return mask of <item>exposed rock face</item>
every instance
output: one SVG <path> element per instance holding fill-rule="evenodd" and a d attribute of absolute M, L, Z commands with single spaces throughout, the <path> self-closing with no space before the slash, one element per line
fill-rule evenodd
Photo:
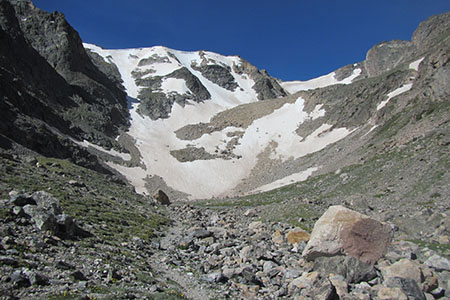
<path fill-rule="evenodd" d="M 185 105 L 187 100 L 199 103 L 204 101 L 210 99 L 211 95 L 196 76 L 191 73 L 186 67 L 182 67 L 165 76 L 154 76 L 146 79 L 138 78 L 136 79 L 136 83 L 140 86 L 144 87 L 140 92 L 138 97 L 141 101 L 138 108 L 139 113 L 149 116 L 153 120 L 161 118 L 168 118 L 170 114 L 172 107 L 175 102 L 183 106 Z M 176 92 L 165 93 L 160 91 L 163 80 L 170 78 L 183 79 L 191 93 L 182 94 L 182 95 Z"/>
<path fill-rule="evenodd" d="M 393 232 L 389 225 L 381 223 L 369 217 L 343 207 L 344 206 L 331 206 L 321 217 L 316 223 L 312 232 L 311 238 L 303 252 L 303 257 L 308 260 L 313 260 L 318 257 L 325 256 L 348 255 L 357 258 L 366 263 L 374 263 L 386 253 L 387 248 L 391 241 L 393 236 Z"/>
<path fill-rule="evenodd" d="M 203 76 L 212 82 L 228 90 L 233 91 L 239 86 L 235 81 L 234 78 L 230 72 L 230 67 L 226 68 L 222 66 L 218 65 L 206 65 L 198 67 L 192 67 L 201 72 Z"/>
<path fill-rule="evenodd" d="M 377 45 L 370 49 L 367 54 L 365 62 L 365 66 L 368 76 L 371 77 L 379 76 L 385 72 L 390 71 L 410 57 L 414 49 L 413 45 L 408 41 L 393 41 L 389 42 L 384 42 Z"/>
<path fill-rule="evenodd" d="M 128 114 L 125 93 L 94 66 L 85 52 L 78 34 L 65 20 L 62 14 L 44 12 L 34 7 L 30 1 L 18 0 L 16 1 L 1 1 L 0 6 L 0 62 L 2 66 L 0 73 L 2 100 L 0 104 L 2 115 L 0 122 L 0 132 L 5 148 L 17 143 L 42 154 L 62 158 L 71 158 L 78 163 L 100 169 L 95 158 L 73 143 L 66 135 L 82 140 L 86 139 L 109 148 L 117 143 L 113 139 L 118 133 L 118 129 L 127 125 Z"/>
<path fill-rule="evenodd" d="M 71 86 L 80 88 L 86 93 L 81 95 L 85 103 L 91 103 L 91 107 L 97 109 L 101 105 L 104 111 L 97 122 L 103 122 L 103 124 L 97 123 L 89 124 L 99 131 L 108 135 L 117 134 L 117 128 L 127 124 L 128 113 L 125 93 L 120 89 L 103 73 L 92 63 L 83 46 L 81 39 L 78 34 L 70 25 L 61 13 L 48 13 L 36 8 L 27 0 L 14 0 L 15 9 L 18 16 L 19 24 L 26 40 Z M 95 121 L 89 119 L 88 124 Z"/>
<path fill-rule="evenodd" d="M 233 67 L 236 73 L 241 74 L 245 73 L 249 75 L 255 82 L 253 89 L 257 92 L 259 100 L 272 99 L 286 96 L 287 95 L 283 88 L 279 84 L 276 79 L 270 77 L 266 70 L 259 70 L 254 66 L 247 61 L 241 58 L 241 65 L 239 66 L 234 65 Z"/>

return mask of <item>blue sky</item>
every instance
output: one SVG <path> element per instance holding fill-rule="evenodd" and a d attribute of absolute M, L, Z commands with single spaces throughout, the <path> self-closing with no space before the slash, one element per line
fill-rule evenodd
<path fill-rule="evenodd" d="M 258 67 L 267 70 L 272 76 L 285 80 L 305 80 L 326 74 L 342 66 L 363 60 L 367 51 L 374 45 L 382 41 L 397 39 L 410 40 L 412 34 L 419 23 L 432 15 L 450 11 L 450 0 L 384 0 L 372 1 L 350 0 L 333 1 L 317 0 L 260 0 L 256 1 L 236 0 L 96 0 L 33 0 L 36 6 L 47 11 L 58 11 L 63 12 L 73 27 L 78 31 L 84 42 L 97 44 L 105 48 L 129 48 L 161 45 L 180 50 L 207 50 L 227 55 L 239 55 Z"/>

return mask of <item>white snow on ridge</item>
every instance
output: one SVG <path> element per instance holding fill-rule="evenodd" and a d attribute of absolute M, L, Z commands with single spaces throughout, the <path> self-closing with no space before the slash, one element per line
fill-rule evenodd
<path fill-rule="evenodd" d="M 417 71 L 419 70 L 419 66 L 421 62 L 422 62 L 425 57 L 423 57 L 409 64 L 409 69 L 413 69 L 413 70 Z"/>
<path fill-rule="evenodd" d="M 387 94 L 387 96 L 388 98 L 377 105 L 377 111 L 378 111 L 384 107 L 392 98 L 401 94 L 411 89 L 413 85 L 412 83 L 408 83 L 410 84 L 405 84 L 398 88 L 394 90 Z"/>
<path fill-rule="evenodd" d="M 357 77 L 361 74 L 362 70 L 359 68 L 354 69 L 352 74 L 343 80 L 339 81 L 335 78 L 335 72 L 330 73 L 310 80 L 304 81 L 293 81 L 281 82 L 281 86 L 290 93 L 293 94 L 299 91 L 308 90 L 313 89 L 320 88 L 336 84 L 350 84 Z"/>

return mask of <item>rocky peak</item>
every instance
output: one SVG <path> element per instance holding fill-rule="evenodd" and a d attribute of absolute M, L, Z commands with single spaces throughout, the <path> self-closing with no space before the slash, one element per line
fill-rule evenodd
<path fill-rule="evenodd" d="M 432 16 L 426 20 L 420 23 L 418 27 L 413 34 L 412 38 L 412 42 L 416 48 L 422 51 L 427 51 L 436 45 L 448 45 L 448 42 L 450 34 L 450 12 L 448 12 L 443 14 Z"/>

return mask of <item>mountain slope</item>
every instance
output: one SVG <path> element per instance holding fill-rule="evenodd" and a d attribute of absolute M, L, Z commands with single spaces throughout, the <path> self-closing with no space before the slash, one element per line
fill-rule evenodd
<path fill-rule="evenodd" d="M 8 148 L 20 145 L 44 155 L 62 158 L 71 158 L 79 163 L 87 165 L 95 165 L 100 168 L 96 158 L 80 147 L 73 143 L 73 139 L 90 141 L 108 148 L 120 146 L 115 140 L 120 128 L 125 128 L 128 123 L 128 114 L 126 96 L 116 82 L 112 81 L 92 63 L 87 55 L 75 30 L 67 23 L 62 14 L 44 12 L 34 7 L 30 1 L 18 0 L 16 1 L 2 1 L 0 7 L 0 35 L 1 39 L 0 54 L 1 66 L 0 71 L 2 100 L 0 104 L 2 109 L 1 134 L 4 147 Z"/>
<path fill-rule="evenodd" d="M 404 41 L 383 42 L 369 50 L 365 61 L 344 67 L 330 74 L 305 82 L 281 82 L 269 77 L 238 57 L 226 57 L 206 51 L 186 52 L 160 47 L 120 50 L 108 50 L 92 45 L 84 47 L 104 58 L 102 62 L 118 68 L 131 102 L 131 126 L 127 134 L 134 139 L 140 162 L 131 167 L 110 163 L 112 167 L 120 171 L 142 193 L 151 193 L 160 188 L 167 190 L 171 196 L 180 199 L 193 199 L 239 195 L 264 191 L 352 164 L 365 156 L 366 146 L 377 142 L 389 143 L 381 130 L 397 119 L 410 119 L 413 110 L 416 115 L 436 105 L 446 107 L 448 75 L 446 60 L 448 55 L 448 13 L 423 22 L 413 35 L 412 42 Z M 401 124 L 394 136 L 403 143 L 416 138 L 442 121 L 426 119 L 427 125 L 413 121 Z M 278 96 L 261 102 L 261 95 Z M 262 91 L 258 82 L 267 82 Z M 429 91 L 430 95 L 419 95 L 423 91 Z M 259 76 L 266 76 L 265 80 L 258 80 Z"/>

